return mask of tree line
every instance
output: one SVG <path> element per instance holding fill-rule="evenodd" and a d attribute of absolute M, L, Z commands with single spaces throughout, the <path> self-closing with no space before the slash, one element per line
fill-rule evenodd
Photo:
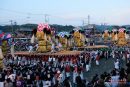
<path fill-rule="evenodd" d="M 37 28 L 37 24 L 25 24 L 21 25 L 15 25 L 11 26 L 11 25 L 0 26 L 0 30 L 4 32 L 13 32 L 11 31 L 15 32 L 15 31 L 20 29 L 23 28 L 29 29 L 32 30 L 30 29 L 34 30 L 32 29 Z M 69 32 L 73 30 L 74 26 L 70 25 L 63 25 L 54 24 L 50 25 L 50 27 L 55 29 L 55 30 L 59 32 L 64 31 Z"/>

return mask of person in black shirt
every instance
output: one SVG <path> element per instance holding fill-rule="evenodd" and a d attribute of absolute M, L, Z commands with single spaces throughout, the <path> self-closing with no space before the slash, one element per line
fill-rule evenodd
<path fill-rule="evenodd" d="M 1 69 L 0 74 L 0 82 L 6 81 L 5 80 L 5 74 Z"/>
<path fill-rule="evenodd" d="M 127 70 L 126 70 L 128 75 L 129 73 L 130 75 L 130 59 L 129 62 L 125 65 L 127 66 Z"/>

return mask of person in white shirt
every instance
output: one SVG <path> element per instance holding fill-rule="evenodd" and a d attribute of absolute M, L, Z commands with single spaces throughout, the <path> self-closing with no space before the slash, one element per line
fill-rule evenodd
<path fill-rule="evenodd" d="M 113 50 L 111 54 L 113 59 L 114 57 L 115 59 L 115 54 Z"/>
<path fill-rule="evenodd" d="M 118 71 L 119 67 L 119 59 L 117 59 L 114 63 L 115 69 L 117 69 Z"/>
<path fill-rule="evenodd" d="M 55 52 L 55 45 L 56 44 L 52 43 L 51 50 L 51 52 Z"/>
<path fill-rule="evenodd" d="M 119 76 L 116 72 L 115 70 L 112 71 L 111 82 L 111 87 L 118 87 L 119 77 Z"/>
<path fill-rule="evenodd" d="M 11 81 L 14 82 L 15 82 L 16 74 L 12 74 L 7 77 L 10 78 Z"/>
<path fill-rule="evenodd" d="M 51 58 L 53 59 L 53 62 L 55 62 L 55 57 Z"/>
<path fill-rule="evenodd" d="M 30 45 L 29 48 L 29 52 L 30 54 L 33 50 L 33 46 Z"/>
<path fill-rule="evenodd" d="M 0 82 L 0 87 L 4 87 L 4 82 Z"/>
<path fill-rule="evenodd" d="M 49 57 L 48 61 L 51 62 L 52 61 L 52 57 Z"/>

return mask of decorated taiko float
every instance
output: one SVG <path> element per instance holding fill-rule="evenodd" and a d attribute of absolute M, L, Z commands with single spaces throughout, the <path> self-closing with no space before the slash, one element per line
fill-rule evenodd
<path fill-rule="evenodd" d="M 105 43 L 106 42 L 108 41 L 110 37 L 110 33 L 109 30 L 105 30 L 102 34 L 102 39 L 103 37 Z"/>
<path fill-rule="evenodd" d="M 120 46 L 126 46 L 127 45 L 127 41 L 129 37 L 126 32 L 126 29 L 124 28 L 120 28 L 117 33 L 117 45 Z"/>
<path fill-rule="evenodd" d="M 113 42 L 117 41 L 117 29 L 112 29 L 110 36 L 111 38 L 112 43 Z"/>
<path fill-rule="evenodd" d="M 84 32 L 79 28 L 74 28 L 72 32 L 73 39 L 74 41 L 74 45 L 77 47 L 81 47 L 85 45 L 85 35 L 83 34 Z"/>
<path fill-rule="evenodd" d="M 68 45 L 68 41 L 69 33 L 67 32 L 59 32 L 58 35 L 59 38 L 58 39 L 59 43 L 61 43 L 63 49 L 66 50 L 66 49 Z"/>
<path fill-rule="evenodd" d="M 3 61 L 4 55 L 5 57 L 10 50 L 12 56 L 14 57 L 14 45 L 12 43 L 12 39 L 11 34 L 3 33 L 5 32 L 0 32 L 0 68 L 3 68 Z M 12 49 L 9 49 L 10 48 Z"/>
<path fill-rule="evenodd" d="M 41 53 L 46 52 L 52 51 L 51 50 L 51 44 L 52 46 L 51 41 L 51 29 L 49 25 L 47 24 L 42 24 L 42 23 L 38 25 L 37 29 L 34 29 L 33 31 L 33 35 L 31 39 L 31 43 L 34 43 L 36 37 L 38 42 L 38 47 L 37 52 Z"/>
<path fill-rule="evenodd" d="M 105 30 L 103 34 L 104 42 L 108 40 L 109 37 L 110 39 L 110 41 L 116 45 L 119 46 L 127 46 L 128 44 L 129 35 L 127 33 L 126 29 L 122 27 L 118 29 L 114 29 L 110 32 L 110 34 L 108 30 Z"/>

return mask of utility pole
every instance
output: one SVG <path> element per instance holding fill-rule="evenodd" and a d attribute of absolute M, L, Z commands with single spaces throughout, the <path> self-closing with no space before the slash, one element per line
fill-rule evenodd
<path fill-rule="evenodd" d="M 17 30 L 17 22 L 15 20 L 14 25 L 16 32 Z"/>
<path fill-rule="evenodd" d="M 90 23 L 90 16 L 88 14 L 88 26 Z"/>
<path fill-rule="evenodd" d="M 83 19 L 82 24 L 82 26 L 85 26 L 85 21 Z"/>
<path fill-rule="evenodd" d="M 84 27 L 85 25 L 84 20 L 82 20 L 82 23 L 83 29 L 84 31 Z"/>
<path fill-rule="evenodd" d="M 45 23 L 48 23 L 49 21 L 49 16 L 48 18 L 49 15 L 48 14 L 44 14 L 45 19 Z"/>
<path fill-rule="evenodd" d="M 11 31 L 13 36 L 13 20 L 10 20 L 12 29 Z"/>

